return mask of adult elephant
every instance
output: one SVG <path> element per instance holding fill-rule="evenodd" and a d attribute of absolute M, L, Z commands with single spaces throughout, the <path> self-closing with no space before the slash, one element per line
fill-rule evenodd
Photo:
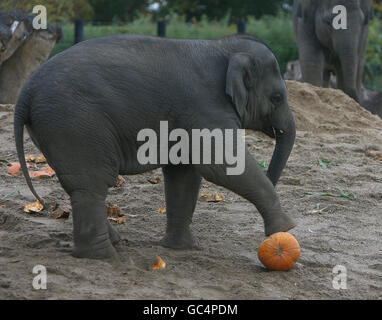
<path fill-rule="evenodd" d="M 276 57 L 266 45 L 248 34 L 215 40 L 182 40 L 137 36 L 115 36 L 85 41 L 52 58 L 33 75 L 25 86 L 16 105 L 14 122 L 16 145 L 23 172 L 34 195 L 40 200 L 31 183 L 25 161 L 23 143 L 23 128 L 25 124 L 33 141 L 46 157 L 49 164 L 56 172 L 61 185 L 70 196 L 73 212 L 74 236 L 74 257 L 107 258 L 117 255 L 112 244 L 120 239 L 107 220 L 105 213 L 105 200 L 108 188 L 114 185 L 119 174 L 132 175 L 163 167 L 167 213 L 167 231 L 162 243 L 167 247 L 178 248 L 193 247 L 196 243 L 189 229 L 195 207 L 202 178 L 224 187 L 244 197 L 256 206 L 263 217 L 266 235 L 294 228 L 294 223 L 283 211 L 274 188 L 290 155 L 295 140 L 295 121 L 287 101 L 287 91 Z M 246 149 L 242 155 L 245 162 L 244 172 L 239 175 L 227 175 L 228 161 L 221 163 L 143 164 L 137 156 L 141 146 L 137 138 L 139 133 L 148 129 L 161 136 L 160 121 L 168 121 L 168 131 L 181 128 L 190 133 L 195 129 L 221 130 L 246 128 L 263 131 L 277 141 L 267 176 Z M 193 148 L 191 158 L 197 152 Z M 236 144 L 231 149 L 238 149 Z"/>
<path fill-rule="evenodd" d="M 373 0 L 294 0 L 293 9 L 293 18 L 295 33 L 298 45 L 303 81 L 319 86 L 328 87 L 331 71 L 337 75 L 338 88 L 343 90 L 347 94 L 359 102 L 360 98 L 363 70 L 364 70 L 366 45 L 368 34 L 368 30 L 370 22 L 373 18 Z M 335 16 L 333 9 L 340 4 L 346 8 L 347 29 L 338 29 L 334 28 L 333 23 Z"/>

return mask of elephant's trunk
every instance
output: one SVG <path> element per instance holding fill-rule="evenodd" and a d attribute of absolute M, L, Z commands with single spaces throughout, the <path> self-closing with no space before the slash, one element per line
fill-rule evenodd
<path fill-rule="evenodd" d="M 338 88 L 344 91 L 348 95 L 357 101 L 360 101 L 360 94 L 357 83 L 359 75 L 359 66 L 361 58 L 360 46 L 362 41 L 361 36 L 363 24 L 363 19 L 360 11 L 349 12 L 349 21 L 353 21 L 350 25 L 350 22 L 347 30 L 336 30 L 333 36 L 333 42 L 334 50 L 339 59 L 339 65 L 336 66 L 337 72 Z"/>
<path fill-rule="evenodd" d="M 286 164 L 290 154 L 293 148 L 294 143 L 296 134 L 296 127 L 294 118 L 292 112 L 288 109 L 288 115 L 285 128 L 281 130 L 275 128 L 276 144 L 270 164 L 267 173 L 268 178 L 269 178 L 275 187 L 279 179 Z"/>

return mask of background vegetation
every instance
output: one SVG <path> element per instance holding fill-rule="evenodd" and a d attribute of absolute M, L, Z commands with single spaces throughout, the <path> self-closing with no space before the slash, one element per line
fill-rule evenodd
<path fill-rule="evenodd" d="M 198 39 L 196 38 L 214 39 L 233 34 L 237 32 L 236 22 L 246 21 L 247 32 L 256 36 L 268 43 L 278 58 L 283 72 L 285 71 L 287 62 L 298 59 L 298 52 L 288 5 L 292 4 L 293 0 L 149 0 L 39 0 L 38 3 L 46 6 L 48 11 L 48 22 L 53 23 L 60 23 L 63 29 L 64 39 L 53 49 L 52 56 L 74 44 L 74 20 L 81 19 L 85 21 L 84 34 L 86 39 L 116 34 L 134 34 L 157 35 L 156 21 L 161 20 L 167 21 L 167 37 Z M 376 16 L 370 28 L 368 45 L 366 54 L 365 83 L 369 89 L 382 89 L 382 0 L 374 1 Z M 29 0 L 0 0 L 0 10 L 4 11 L 19 8 L 30 14 L 34 3 Z"/>

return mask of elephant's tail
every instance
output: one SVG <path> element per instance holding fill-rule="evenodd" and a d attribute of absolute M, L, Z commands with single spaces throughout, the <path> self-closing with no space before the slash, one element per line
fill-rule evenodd
<path fill-rule="evenodd" d="M 17 152 L 21 168 L 29 188 L 37 200 L 42 204 L 45 209 L 46 207 L 44 201 L 40 198 L 33 186 L 27 167 L 27 162 L 26 164 L 25 156 L 23 140 L 24 127 L 27 122 L 28 124 L 29 118 L 29 105 L 25 101 L 25 100 L 20 97 L 17 103 L 15 108 L 14 119 L 14 132 Z"/>

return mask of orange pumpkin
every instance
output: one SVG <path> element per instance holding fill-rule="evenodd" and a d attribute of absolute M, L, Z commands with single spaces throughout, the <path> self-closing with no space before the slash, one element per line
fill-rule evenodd
<path fill-rule="evenodd" d="M 293 267 L 300 256 L 300 247 L 298 242 L 292 234 L 285 232 L 280 232 L 274 234 L 270 236 L 262 242 L 258 249 L 258 256 L 263 265 L 270 270 L 277 271 L 285 271 L 289 270 Z"/>

